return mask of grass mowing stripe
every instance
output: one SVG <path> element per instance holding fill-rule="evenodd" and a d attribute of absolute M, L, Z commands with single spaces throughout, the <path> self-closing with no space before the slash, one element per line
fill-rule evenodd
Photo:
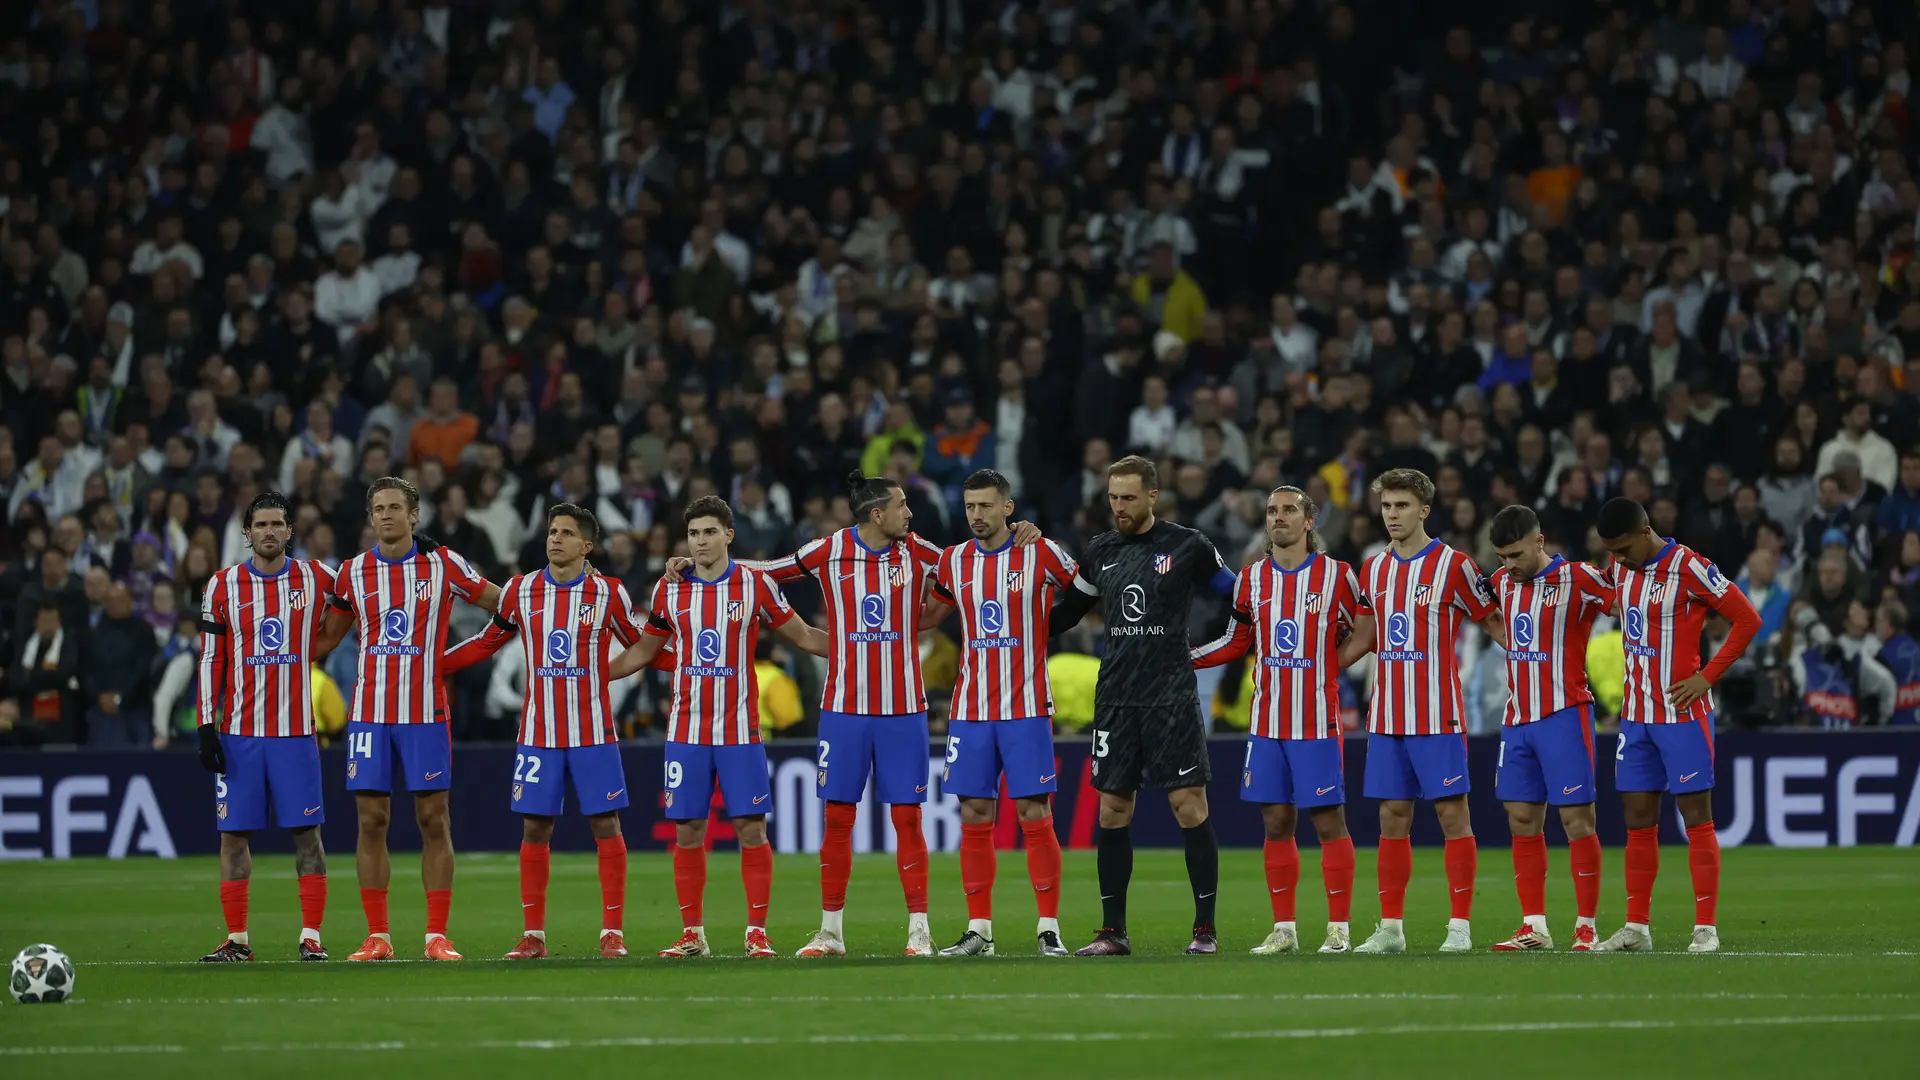
<path fill-rule="evenodd" d="M 1729 992 L 1690 993 L 1393 993 L 1389 992 L 1236 994 L 1060 993 L 991 993 L 840 995 L 478 995 L 133 998 L 104 1000 L 76 999 L 76 1005 L 115 1006 L 234 1006 L 360 1004 L 530 1004 L 553 1003 L 584 1004 L 837 1004 L 1047 1001 L 1316 1002 L 1407 1001 L 1455 1002 L 1536 1001 L 1607 1002 L 1682 1000 L 1770 1001 L 1913 1000 L 1920 995 L 1905 993 L 1838 992 L 1829 994 Z"/>

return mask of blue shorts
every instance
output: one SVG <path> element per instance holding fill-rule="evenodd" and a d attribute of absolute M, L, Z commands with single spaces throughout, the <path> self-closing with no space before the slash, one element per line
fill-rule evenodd
<path fill-rule="evenodd" d="M 1622 720 L 1616 755 L 1616 789 L 1622 792 L 1670 792 L 1677 795 L 1709 790 L 1714 787 L 1713 721 L 1711 715 L 1698 723 L 1654 724 Z"/>
<path fill-rule="evenodd" d="M 1496 779 L 1496 797 L 1504 802 L 1545 803 L 1557 806 L 1581 805 L 1595 802 L 1595 770 L 1590 707 L 1583 704 L 1555 713 L 1531 723 L 1503 727 Z"/>
<path fill-rule="evenodd" d="M 216 778 L 216 818 L 219 831 L 247 832 L 267 828 L 270 802 L 275 823 L 283 828 L 298 829 L 325 823 L 319 753 L 315 737 L 244 736 L 223 734 L 219 737 L 226 757 L 227 771 Z"/>
<path fill-rule="evenodd" d="M 1310 809 L 1344 804 L 1344 740 L 1337 735 L 1329 738 L 1307 739 L 1275 739 L 1258 736 L 1249 736 L 1243 771 L 1242 800 L 1250 803 L 1294 805 Z"/>
<path fill-rule="evenodd" d="M 1372 733 L 1368 737 L 1365 770 L 1365 795 L 1380 800 L 1436 799 L 1469 794 L 1470 784 L 1465 734 L 1391 735 Z"/>
<path fill-rule="evenodd" d="M 771 806 L 768 759 L 763 744 L 707 745 L 669 742 L 665 745 L 664 804 L 666 818 L 678 821 L 705 819 L 710 815 L 716 777 L 729 818 L 769 814 Z"/>
<path fill-rule="evenodd" d="M 615 742 L 575 748 L 547 748 L 517 744 L 512 786 L 512 810 L 519 814 L 552 817 L 561 816 L 569 778 L 578 810 L 591 817 L 625 808 L 629 803 L 620 748 Z"/>
<path fill-rule="evenodd" d="M 392 792 L 396 775 L 402 779 L 400 787 L 411 792 L 428 792 L 446 790 L 451 786 L 451 727 L 445 722 L 413 725 L 397 725 L 350 721 L 346 730 L 348 791 Z"/>
<path fill-rule="evenodd" d="M 819 797 L 828 802 L 858 803 L 863 801 L 870 774 L 880 802 L 890 805 L 925 803 L 931 771 L 928 722 L 926 712 L 893 716 L 870 716 L 822 710 L 818 731 L 817 758 Z"/>
<path fill-rule="evenodd" d="M 1057 791 L 1057 766 L 1053 748 L 1050 717 L 1041 716 L 1005 721 L 950 721 L 942 791 L 963 798 L 989 799 L 998 798 L 1001 776 L 1005 774 L 1008 793 L 1013 798 L 1037 797 Z"/>

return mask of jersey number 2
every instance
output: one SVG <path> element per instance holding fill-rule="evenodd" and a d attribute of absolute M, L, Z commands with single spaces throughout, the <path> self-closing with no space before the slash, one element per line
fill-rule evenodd
<path fill-rule="evenodd" d="M 516 754 L 516 766 L 513 777 L 515 782 L 538 783 L 538 776 L 541 766 L 541 757 L 534 755 Z"/>

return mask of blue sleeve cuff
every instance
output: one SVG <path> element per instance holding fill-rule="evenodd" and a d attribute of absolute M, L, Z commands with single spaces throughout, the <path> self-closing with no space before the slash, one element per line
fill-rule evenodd
<path fill-rule="evenodd" d="M 1212 589 L 1219 595 L 1230 598 L 1233 594 L 1237 581 L 1237 575 L 1229 570 L 1223 568 L 1217 570 L 1210 583 Z"/>

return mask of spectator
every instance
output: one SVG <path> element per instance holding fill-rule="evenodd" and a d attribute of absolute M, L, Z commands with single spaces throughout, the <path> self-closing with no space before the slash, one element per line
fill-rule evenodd
<path fill-rule="evenodd" d="M 1896 483 L 1898 467 L 1897 456 L 1891 442 L 1872 429 L 1873 409 L 1871 402 L 1861 399 L 1853 402 L 1842 415 L 1842 428 L 1820 448 L 1814 472 L 1821 477 L 1837 470 L 1840 454 L 1852 454 L 1862 477 L 1869 483 L 1877 485 L 1883 490 L 1890 490 Z"/>
<path fill-rule="evenodd" d="M 86 734 L 80 706 L 82 633 L 64 605 L 50 597 L 22 609 L 26 632 L 15 636 L 19 644 L 11 669 L 10 684 L 16 688 L 18 716 L 12 736 L 24 746 L 82 743 Z"/>
<path fill-rule="evenodd" d="M 479 424 L 475 415 L 459 410 L 458 387 L 451 379 L 442 378 L 434 381 L 430 390 L 427 414 L 416 422 L 409 432 L 409 462 L 416 465 L 426 459 L 438 460 L 450 470 L 457 467 L 466 448 L 473 443 L 479 432 Z"/>
<path fill-rule="evenodd" d="M 126 585 L 114 584 L 107 590 L 103 616 L 89 634 L 85 683 L 87 744 L 105 747 L 149 746 L 154 738 L 151 710 L 152 690 L 149 674 L 158 649 L 151 625 L 133 615 L 132 594 Z"/>

